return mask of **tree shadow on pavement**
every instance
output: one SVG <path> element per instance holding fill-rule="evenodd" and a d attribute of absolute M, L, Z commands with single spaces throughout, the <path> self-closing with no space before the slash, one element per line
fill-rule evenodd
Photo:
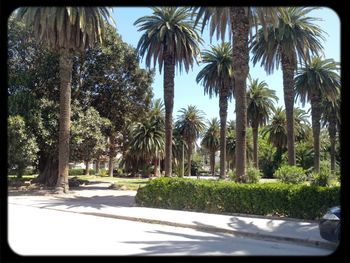
<path fill-rule="evenodd" d="M 134 196 L 130 195 L 114 195 L 100 196 L 97 195 L 89 197 L 61 197 L 57 199 L 53 200 L 47 200 L 39 202 L 36 204 L 42 208 L 53 208 L 63 206 L 67 207 L 68 209 L 73 208 L 84 207 L 88 207 L 98 209 L 100 209 L 105 206 L 120 207 L 130 207 L 134 206 Z"/>
<path fill-rule="evenodd" d="M 327 251 L 310 248 L 306 250 L 299 246 L 299 249 L 292 249 L 293 247 L 297 248 L 296 245 L 290 244 L 283 244 L 276 242 L 256 240 L 223 233 L 211 232 L 196 230 L 199 235 L 184 233 L 179 233 L 168 231 L 155 230 L 147 232 L 157 234 L 158 238 L 155 238 L 151 241 L 127 241 L 123 243 L 132 244 L 142 244 L 146 245 L 142 248 L 145 252 L 136 255 L 184 255 L 197 256 L 204 255 L 208 256 L 213 255 L 252 255 L 267 256 L 271 255 L 271 250 L 275 251 L 276 255 L 282 255 L 286 256 L 297 255 L 327 255 Z M 159 236 L 160 235 L 167 235 L 167 240 L 159 240 Z"/>

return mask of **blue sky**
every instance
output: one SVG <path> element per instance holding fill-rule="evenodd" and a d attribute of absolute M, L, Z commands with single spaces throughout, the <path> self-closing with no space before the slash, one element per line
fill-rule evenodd
<path fill-rule="evenodd" d="M 205 113 L 207 119 L 215 117 L 219 117 L 219 99 L 213 96 L 210 100 L 208 95 L 204 95 L 203 87 L 195 81 L 197 75 L 204 65 L 194 65 L 187 74 L 184 70 L 182 73 L 176 72 L 175 79 L 174 109 L 173 114 L 174 119 L 179 115 L 178 110 L 191 104 L 196 106 Z M 310 12 L 309 16 L 323 19 L 315 22 L 328 34 L 324 36 L 327 40 L 323 43 L 324 49 L 325 58 L 332 58 L 340 62 L 340 21 L 335 11 L 326 7 Z M 152 9 L 145 7 L 118 7 L 113 9 L 113 17 L 116 23 L 118 33 L 122 36 L 123 41 L 128 43 L 134 47 L 136 47 L 142 32 L 138 32 L 137 27 L 132 24 L 140 17 L 152 14 Z M 250 73 L 253 78 L 259 78 L 260 81 L 264 80 L 268 85 L 270 89 L 276 90 L 276 94 L 279 98 L 278 105 L 284 107 L 282 74 L 281 70 L 275 70 L 273 74 L 267 75 L 262 67 L 258 63 L 255 67 L 250 62 Z M 163 99 L 163 71 L 161 75 L 157 67 L 153 87 L 154 97 Z M 202 37 L 205 43 L 201 46 L 201 50 L 208 49 L 210 44 L 217 44 L 215 36 L 211 43 L 210 42 L 208 30 L 204 30 Z M 228 120 L 235 119 L 234 108 L 234 99 L 229 103 L 228 112 Z M 141 60 L 141 67 L 145 68 L 144 60 Z M 307 103 L 304 108 L 306 110 L 310 107 Z M 302 107 L 301 103 L 297 102 L 296 106 Z"/>

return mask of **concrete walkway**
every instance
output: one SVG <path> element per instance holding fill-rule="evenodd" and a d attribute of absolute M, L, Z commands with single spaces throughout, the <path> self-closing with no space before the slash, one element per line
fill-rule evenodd
<path fill-rule="evenodd" d="M 99 183 L 94 185 L 88 185 L 78 190 L 73 190 L 67 195 L 29 195 L 14 195 L 10 193 L 9 198 L 9 203 L 20 205 L 30 206 L 61 211 L 121 219 L 191 228 L 206 231 L 224 232 L 247 237 L 266 240 L 298 243 L 298 244 L 332 249 L 336 249 L 336 245 L 325 240 L 320 237 L 319 230 L 317 222 L 288 219 L 280 219 L 263 217 L 259 216 L 224 215 L 154 208 L 137 207 L 134 202 L 134 197 L 137 191 L 127 191 L 111 190 L 105 189 L 111 184 L 105 183 Z"/>

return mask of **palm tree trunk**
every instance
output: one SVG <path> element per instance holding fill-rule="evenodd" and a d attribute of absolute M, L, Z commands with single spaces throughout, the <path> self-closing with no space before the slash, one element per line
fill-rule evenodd
<path fill-rule="evenodd" d="M 154 176 L 157 177 L 158 177 L 158 158 L 155 158 L 154 161 Z"/>
<path fill-rule="evenodd" d="M 291 59 L 282 52 L 282 60 L 281 58 L 282 65 L 283 80 L 284 96 L 285 108 L 286 112 L 287 130 L 287 138 L 288 160 L 289 165 L 296 165 L 295 156 L 295 149 L 294 142 L 295 144 L 294 123 L 294 116 L 293 112 L 294 106 L 294 99 L 295 95 L 294 88 L 294 80 L 295 62 L 295 58 Z"/>
<path fill-rule="evenodd" d="M 257 169 L 259 169 L 258 158 L 258 126 L 256 125 L 255 124 L 253 128 L 252 126 L 253 136 L 253 149 L 254 147 L 253 157 L 254 167 Z"/>
<path fill-rule="evenodd" d="M 211 151 L 210 156 L 210 162 L 211 172 L 212 176 L 215 176 L 215 151 Z"/>
<path fill-rule="evenodd" d="M 246 173 L 246 137 L 247 115 L 246 88 L 246 81 L 249 70 L 249 52 L 248 48 L 249 24 L 248 13 L 245 9 L 248 7 L 230 7 L 231 26 L 233 43 L 232 47 L 233 51 L 232 57 L 233 61 L 233 67 L 236 98 L 236 148 L 236 165 L 237 181 L 241 182 Z"/>
<path fill-rule="evenodd" d="M 184 177 L 185 170 L 184 165 L 184 143 L 182 140 L 182 148 L 181 163 L 181 177 Z"/>
<path fill-rule="evenodd" d="M 226 175 L 226 133 L 227 113 L 228 103 L 227 99 L 228 95 L 227 89 L 223 84 L 219 99 L 220 117 L 220 179 L 224 179 Z"/>
<path fill-rule="evenodd" d="M 334 119 L 332 119 L 330 120 L 328 129 L 330 140 L 330 150 L 331 168 L 331 172 L 334 176 L 335 172 L 335 152 L 336 134 L 336 124 L 335 113 L 334 115 Z"/>
<path fill-rule="evenodd" d="M 172 127 L 172 115 L 173 111 L 174 89 L 175 65 L 173 56 L 166 52 L 165 51 L 164 58 L 165 56 L 164 67 L 164 92 L 165 114 L 165 176 L 168 177 L 172 175 L 172 132 L 173 134 Z"/>
<path fill-rule="evenodd" d="M 187 142 L 188 146 L 188 150 L 187 154 L 188 153 L 187 157 L 188 171 L 188 176 L 191 176 L 191 164 L 192 148 L 192 142 L 187 141 L 189 142 Z"/>
<path fill-rule="evenodd" d="M 320 172 L 320 122 L 321 114 L 320 101 L 320 97 L 316 94 L 312 94 L 311 97 L 311 105 L 312 125 L 313 134 L 314 154 L 314 171 L 318 173 Z"/>
<path fill-rule="evenodd" d="M 71 100 L 71 92 L 72 70 L 73 63 L 71 55 L 68 50 L 62 49 L 60 53 L 59 65 L 60 81 L 60 106 L 59 129 L 59 151 L 58 178 L 56 188 L 60 191 L 67 193 L 69 189 L 68 179 L 69 161 L 69 150 L 70 128 L 70 122 Z"/>

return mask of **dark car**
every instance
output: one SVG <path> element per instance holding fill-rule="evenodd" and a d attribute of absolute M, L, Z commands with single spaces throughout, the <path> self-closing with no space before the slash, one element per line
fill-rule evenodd
<path fill-rule="evenodd" d="M 320 219 L 319 224 L 319 228 L 321 237 L 326 240 L 333 242 L 339 242 L 340 238 L 340 207 L 336 206 L 338 207 L 333 207 L 329 209 L 325 215 Z"/>

